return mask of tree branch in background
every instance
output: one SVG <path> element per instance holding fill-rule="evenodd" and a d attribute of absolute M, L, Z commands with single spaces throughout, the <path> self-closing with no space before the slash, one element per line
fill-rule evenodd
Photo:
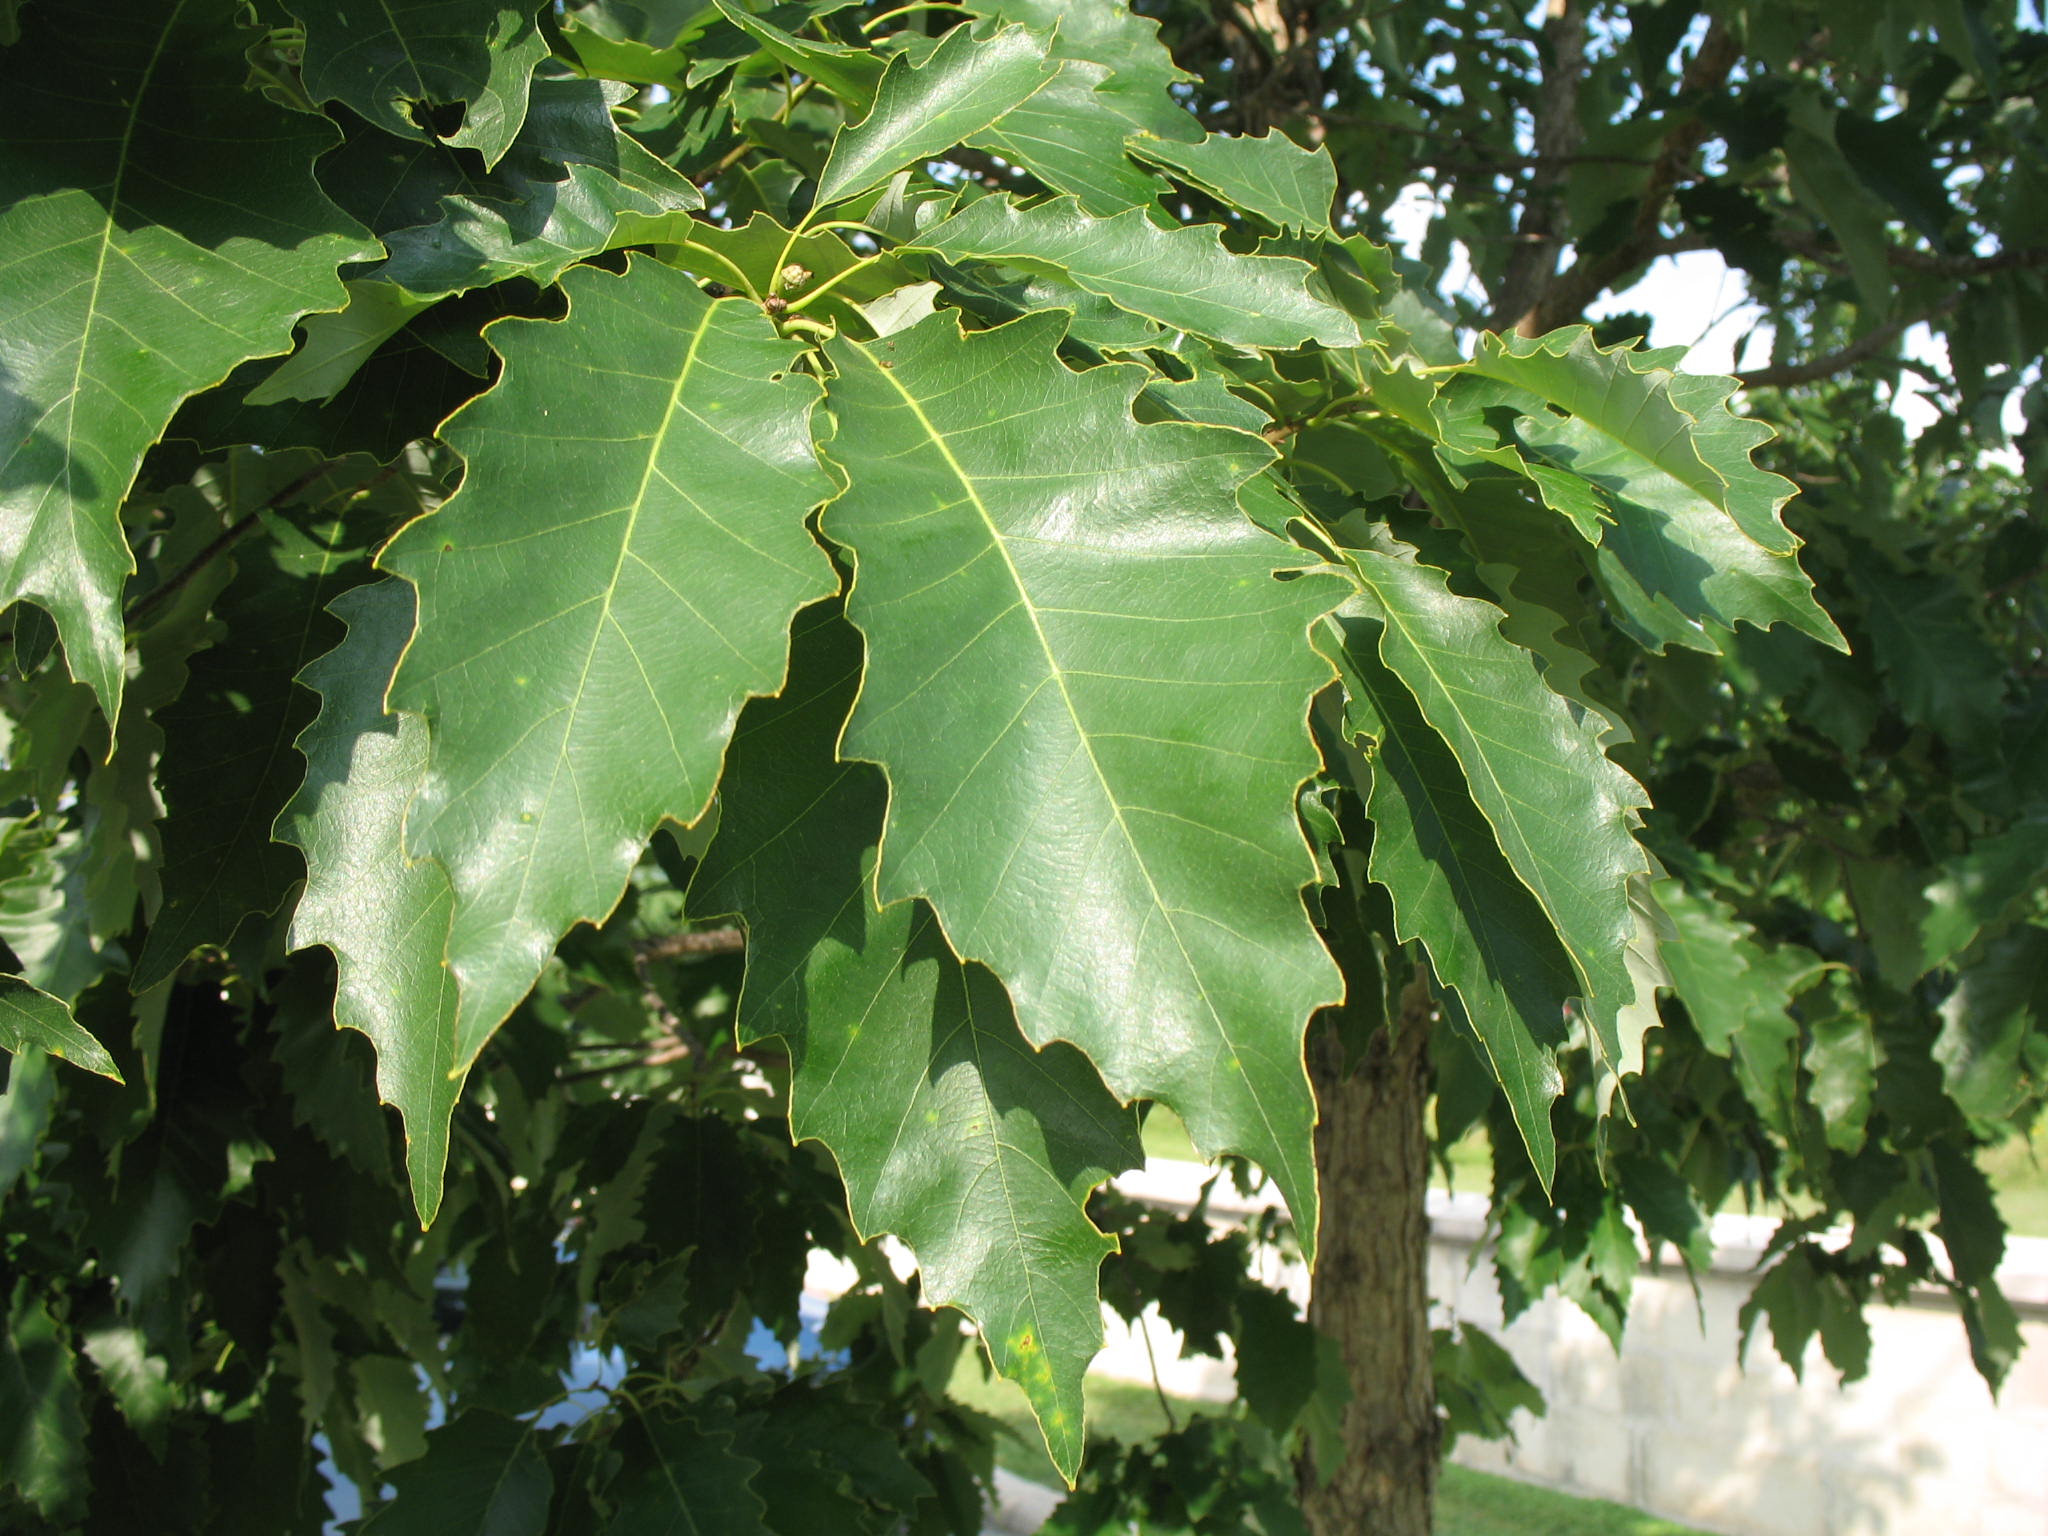
<path fill-rule="evenodd" d="M 223 554 L 256 526 L 263 512 L 277 510 L 308 489 L 337 466 L 339 460 L 327 459 L 280 489 L 266 501 L 226 529 L 176 572 L 155 587 L 132 602 L 123 613 L 124 626 L 133 629 L 191 582 L 195 576 Z M 362 486 L 365 490 L 379 483 L 395 470 L 395 462 Z"/>
<path fill-rule="evenodd" d="M 1666 203 L 1709 135 L 1708 124 L 1696 114 L 1687 114 L 1669 131 L 1652 166 L 1628 236 L 1619 245 L 1600 256 L 1578 262 L 1532 299 L 1519 305 L 1501 304 L 1501 316 L 1517 315 L 1512 328 L 1523 336 L 1536 336 L 1577 321 L 1586 307 L 1623 278 L 1663 253 L 1662 217 Z M 1680 102 L 1695 101 L 1722 88 L 1741 51 L 1731 31 L 1718 18 L 1710 25 L 1680 81 Z"/>
<path fill-rule="evenodd" d="M 1516 234 L 1516 247 L 1509 255 L 1496 308 L 1496 326 L 1532 311 L 1554 278 L 1565 235 L 1562 189 L 1582 137 L 1578 111 L 1579 88 L 1584 71 L 1585 18 L 1573 0 L 1551 0 L 1542 32 L 1547 46 L 1535 110 L 1533 169 Z"/>
<path fill-rule="evenodd" d="M 1883 323 L 1836 351 L 1804 362 L 1776 365 L 1735 375 L 1739 384 L 1746 389 L 1789 387 L 1813 382 L 1848 371 L 1880 354 L 1913 326 L 1938 317 L 1956 306 L 1960 296 L 1953 295 L 1936 305 L 1911 316 Z"/>

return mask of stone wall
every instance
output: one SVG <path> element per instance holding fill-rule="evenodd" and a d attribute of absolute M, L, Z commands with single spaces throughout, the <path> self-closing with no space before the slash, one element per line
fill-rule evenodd
<path fill-rule="evenodd" d="M 1715 1263 L 1694 1288 L 1680 1269 L 1640 1274 L 1619 1357 L 1597 1327 L 1568 1301 L 1545 1301 L 1505 1330 L 1483 1240 L 1484 1199 L 1433 1195 L 1432 1291 L 1443 1318 L 1465 1319 L 1497 1334 L 1544 1393 L 1550 1410 L 1541 1420 L 1518 1414 L 1514 1444 L 1461 1441 L 1454 1458 L 1462 1464 L 1623 1503 L 1728 1536 L 1908 1536 L 1921 1532 L 1998 1536 L 2048 1536 L 2048 1240 L 2011 1239 L 2002 1280 L 2021 1314 L 2027 1349 L 1996 1403 L 1970 1363 L 1964 1330 L 1953 1308 L 1937 1298 L 1870 1313 L 1873 1347 L 1868 1377 L 1843 1387 L 1814 1342 L 1798 1378 L 1779 1360 L 1762 1325 L 1739 1365 L 1737 1317 L 1773 1223 L 1738 1216 L 1717 1218 Z M 1157 1163 L 1123 1183 L 1127 1193 L 1171 1205 L 1188 1205 L 1208 1169 Z M 1232 1392 L 1229 1367 L 1196 1360 L 1164 1365 L 1168 1389 L 1221 1398 Z M 1098 1369 L 1147 1380 L 1143 1343 L 1118 1328 Z M 1155 1351 L 1170 1361 L 1178 1342 L 1163 1328 L 1153 1333 Z M 1275 1275 L 1301 1294 L 1301 1275 Z M 1230 1200 L 1217 1199 L 1211 1210 L 1230 1215 Z"/>

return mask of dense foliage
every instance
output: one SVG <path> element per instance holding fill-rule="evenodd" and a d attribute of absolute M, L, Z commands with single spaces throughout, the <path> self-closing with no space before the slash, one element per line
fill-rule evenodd
<path fill-rule="evenodd" d="M 1327 1028 L 1349 1058 L 1405 1016 L 1428 1024 L 1438 1145 L 1490 1128 L 1498 1273 L 1511 1314 L 1556 1287 L 1619 1338 L 1642 1236 L 1702 1263 L 1708 1215 L 1736 1190 L 1790 1210 L 1752 1303 L 1784 1358 L 1865 1366 L 1864 1304 L 1946 1285 L 1994 1382 L 2018 1348 L 1979 1147 L 2033 1116 L 2048 1066 L 2048 710 L 2040 522 L 2044 39 L 2009 0 L 1862 3 L 1225 5 L 979 0 L 974 5 L 480 0 L 12 0 L 0 7 L 0 604 L 9 605 L 0 884 L 7 1092 L 0 1100 L 0 1522 L 22 1531 L 318 1530 L 331 1482 L 361 1495 L 371 1531 L 977 1531 L 993 1431 L 945 1390 L 965 1349 L 1023 1388 L 1075 1495 L 1058 1529 L 1302 1530 L 1295 1483 L 1344 1456 L 1342 1355 L 1249 1275 L 1250 1241 L 1099 1193 L 1164 1105 L 1205 1155 L 1275 1180 L 1293 1216 L 1261 1237 L 1312 1257 L 1319 1187 L 1305 1031 Z M 1238 1351 L 1241 1409 L 1088 1456 L 1080 1378 L 1102 1339 L 1098 1297 Z M 1586 309 L 1662 255 L 1713 247 L 1769 306 L 1777 354 L 1744 397 Z M 1527 1390 L 1491 1340 L 1440 1336 L 1448 1424 L 1492 1434 Z M 1418 181 L 1445 194 L 1417 264 L 1385 245 L 1387 208 Z M 1913 442 L 1886 408 L 1902 369 L 1927 377 L 1946 415 Z M 2018 470 L 1985 463 L 2017 390 L 2033 403 Z M 824 1313 L 804 1290 L 823 1253 L 853 1285 Z M 1897 353 L 1918 323 L 1946 338 L 1949 373 Z"/>

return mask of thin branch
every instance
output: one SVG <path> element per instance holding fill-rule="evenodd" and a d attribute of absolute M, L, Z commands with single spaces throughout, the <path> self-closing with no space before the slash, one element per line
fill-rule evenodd
<path fill-rule="evenodd" d="M 1169 1398 L 1164 1391 L 1149 1330 L 1141 1313 L 1136 1320 L 1136 1326 L 1144 1342 L 1153 1386 L 1166 1421 L 1169 1433 L 1178 1433 L 1178 1423 Z"/>
<path fill-rule="evenodd" d="M 1851 370 L 1882 352 L 1913 326 L 1937 317 L 1955 307 L 1961 296 L 1953 295 L 1941 303 L 1915 314 L 1883 323 L 1834 352 L 1802 362 L 1772 366 L 1735 375 L 1744 389 L 1785 388 L 1818 381 Z"/>
<path fill-rule="evenodd" d="M 736 953 L 745 950 L 745 932 L 740 927 L 726 927 L 669 935 L 641 941 L 635 945 L 636 956 L 647 960 L 676 958 L 686 956 Z"/>
<path fill-rule="evenodd" d="M 232 524 L 169 578 L 131 603 L 123 614 L 124 626 L 131 630 L 169 601 L 202 571 L 255 528 L 263 513 L 285 506 L 340 464 L 341 460 L 326 460 L 274 493 L 267 501 Z M 357 494 L 375 488 L 398 471 L 397 459 L 347 494 Z"/>

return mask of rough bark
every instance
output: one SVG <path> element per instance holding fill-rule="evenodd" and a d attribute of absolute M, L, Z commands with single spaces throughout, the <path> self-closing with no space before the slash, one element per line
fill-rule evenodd
<path fill-rule="evenodd" d="M 1569 234 L 1563 203 L 1564 185 L 1583 136 L 1579 115 L 1579 91 L 1584 72 L 1585 20 L 1583 8 L 1569 0 L 1550 0 L 1543 29 L 1545 48 L 1533 126 L 1535 162 L 1496 305 L 1495 329 L 1506 329 L 1535 310 L 1553 279 Z"/>
<path fill-rule="evenodd" d="M 1431 1002 L 1426 980 L 1418 975 L 1404 993 L 1398 1015 L 1374 1035 L 1358 1061 L 1347 1070 L 1339 1031 L 1326 1027 L 1311 1041 L 1310 1064 L 1321 1111 L 1316 1148 L 1322 1198 L 1317 1270 L 1309 1308 L 1310 1321 L 1340 1344 L 1353 1395 L 1341 1422 L 1342 1460 L 1326 1483 L 1306 1464 L 1302 1470 L 1304 1515 L 1314 1536 L 1430 1536 L 1440 1447 L 1434 1390 L 1427 1270 L 1428 1091 Z"/>

